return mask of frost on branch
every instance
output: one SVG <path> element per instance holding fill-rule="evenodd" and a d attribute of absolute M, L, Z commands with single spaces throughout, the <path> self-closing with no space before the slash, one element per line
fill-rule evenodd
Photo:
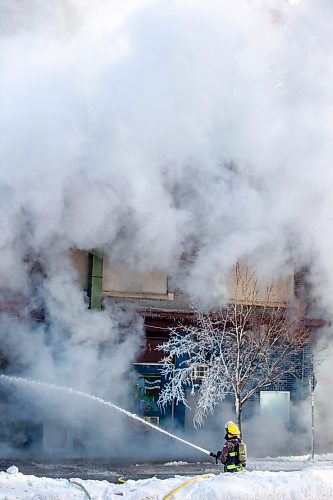
<path fill-rule="evenodd" d="M 164 406 L 174 400 L 178 403 L 183 402 L 187 407 L 186 388 L 190 388 L 192 394 L 196 393 L 198 401 L 194 419 L 195 426 L 200 426 L 208 414 L 213 412 L 216 405 L 223 400 L 230 390 L 230 383 L 224 375 L 224 371 L 220 366 L 223 361 L 219 347 L 223 342 L 220 333 L 212 330 L 207 334 L 206 330 L 201 330 L 191 326 L 184 326 L 181 333 L 174 328 L 171 332 L 170 339 L 160 347 L 166 354 L 163 363 L 162 373 L 166 378 L 166 384 L 160 395 L 159 403 Z M 197 373 L 204 368 L 205 374 L 202 383 L 198 384 Z M 174 367 L 173 361 L 175 357 L 182 360 L 177 368 Z"/>
<path fill-rule="evenodd" d="M 173 401 L 177 403 L 181 402 L 188 406 L 186 395 L 187 390 L 196 395 L 196 405 L 194 419 L 194 426 L 200 426 L 208 415 L 213 413 L 216 406 L 222 402 L 228 394 L 232 394 L 234 398 L 238 422 L 241 427 L 241 416 L 243 404 L 259 390 L 265 387 L 274 387 L 279 382 L 283 381 L 288 374 L 297 375 L 299 354 L 307 349 L 309 333 L 303 326 L 301 313 L 294 306 L 293 310 L 283 302 L 272 301 L 272 286 L 260 292 L 253 274 L 241 271 L 239 266 L 234 267 L 234 287 L 233 294 L 226 306 L 212 312 L 204 312 L 198 303 L 191 305 L 194 315 L 194 325 L 185 324 L 171 330 L 169 340 L 157 348 L 165 353 L 162 372 L 166 379 L 166 384 L 160 395 L 159 404 L 164 406 Z M 205 371 L 200 384 L 198 378 L 198 370 Z M 176 358 L 178 362 L 175 367 Z"/>

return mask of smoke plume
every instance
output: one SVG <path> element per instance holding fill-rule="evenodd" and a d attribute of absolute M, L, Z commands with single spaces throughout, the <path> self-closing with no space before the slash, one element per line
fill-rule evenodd
<path fill-rule="evenodd" d="M 255 0 L 191 0 L 127 0 L 122 2 L 99 0 L 2 0 L 0 7 L 0 223 L 0 280 L 3 293 L 31 297 L 46 304 L 47 326 L 21 326 L 5 315 L 1 321 L 1 347 L 23 374 L 121 399 L 124 373 L 140 348 L 142 325 L 135 315 L 120 317 L 112 311 L 89 312 L 67 254 L 72 249 L 99 249 L 110 262 L 122 263 L 141 272 L 157 269 L 179 278 L 176 285 L 210 305 L 224 298 L 226 273 L 237 259 L 247 259 L 264 277 L 287 274 L 296 266 L 309 265 L 313 292 L 328 318 L 332 316 L 333 278 L 330 259 L 333 243 L 330 233 L 332 214 L 332 101 L 333 69 L 331 60 L 333 4 L 320 0 L 305 0 L 298 2 Z M 45 276 L 36 283 L 31 281 L 31 262 L 40 262 Z M 184 271 L 181 266 L 185 254 L 188 268 Z"/>

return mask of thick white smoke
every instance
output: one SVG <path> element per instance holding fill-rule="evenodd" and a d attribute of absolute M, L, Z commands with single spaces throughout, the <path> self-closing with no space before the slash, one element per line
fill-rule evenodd
<path fill-rule="evenodd" d="M 314 258 L 318 272 L 323 270 L 330 240 L 323 237 L 323 227 L 329 227 L 331 205 L 326 186 L 330 186 L 330 85 L 332 74 L 329 60 L 331 8 L 321 1 L 309 1 L 296 8 L 281 0 L 281 9 L 289 15 L 275 25 L 264 1 L 211 2 L 127 2 L 120 8 L 115 1 L 54 2 L 2 2 L 1 90 L 1 148 L 3 217 L 2 248 L 8 254 L 2 261 L 1 274 L 11 287 L 22 286 L 21 257 L 28 251 L 45 252 L 57 242 L 62 251 L 74 246 L 82 249 L 101 248 L 113 259 L 122 259 L 142 269 L 155 266 L 173 272 L 183 251 L 199 249 L 192 267 L 190 284 L 198 293 L 217 296 L 227 267 L 239 257 L 251 257 L 272 273 L 289 265 L 292 248 L 310 260 Z"/>
<path fill-rule="evenodd" d="M 118 347 L 118 365 L 112 356 L 112 370 L 96 346 L 111 343 L 114 347 L 120 332 L 109 312 L 88 313 L 66 254 L 73 248 L 101 250 L 111 261 L 124 263 L 140 271 L 158 268 L 171 275 L 187 276 L 177 284 L 211 304 L 222 297 L 227 269 L 238 259 L 247 258 L 266 276 L 287 273 L 296 264 L 311 265 L 314 292 L 330 316 L 332 312 L 333 280 L 330 258 L 333 242 L 330 232 L 333 206 L 330 187 L 332 183 L 332 101 L 333 69 L 331 60 L 333 4 L 323 0 L 297 2 L 254 0 L 190 0 L 129 0 L 120 2 L 101 0 L 2 0 L 0 6 L 0 224 L 0 285 L 6 292 L 31 294 L 29 261 L 36 259 L 43 263 L 46 277 L 38 289 L 48 310 L 50 331 L 23 336 L 17 351 L 8 339 L 8 350 L 38 361 L 26 370 L 45 379 L 72 382 L 86 390 L 96 390 L 101 377 L 116 378 L 134 357 L 140 345 L 139 334 L 123 348 Z M 182 274 L 179 265 L 182 255 L 188 255 L 189 268 Z"/>
<path fill-rule="evenodd" d="M 159 2 L 127 3 L 121 8 L 114 2 L 92 1 L 55 1 L 49 2 L 2 2 L 1 91 L 1 176 L 4 228 L 1 245 L 9 257 L 2 260 L 1 275 L 12 286 L 22 285 L 21 258 L 27 251 L 46 252 L 56 243 L 61 252 L 74 246 L 82 249 L 101 248 L 113 259 L 122 259 L 142 269 L 156 266 L 170 272 L 175 269 L 182 252 L 199 248 L 191 273 L 191 285 L 201 293 L 216 295 L 225 271 L 237 257 L 252 257 L 272 272 L 286 265 L 291 256 L 291 247 L 315 259 L 319 269 L 328 249 L 322 230 L 329 222 L 330 201 L 323 186 L 329 186 L 330 120 L 329 92 L 332 77 L 329 57 L 331 8 L 319 1 L 305 2 L 304 7 L 289 8 L 283 23 L 274 24 L 264 2 L 239 1 L 235 2 Z"/>

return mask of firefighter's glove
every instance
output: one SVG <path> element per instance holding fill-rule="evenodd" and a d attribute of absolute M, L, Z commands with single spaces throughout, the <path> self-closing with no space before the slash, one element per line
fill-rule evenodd
<path fill-rule="evenodd" d="M 221 451 L 217 451 L 215 458 L 215 463 L 218 464 L 218 460 L 220 459 L 222 453 Z"/>

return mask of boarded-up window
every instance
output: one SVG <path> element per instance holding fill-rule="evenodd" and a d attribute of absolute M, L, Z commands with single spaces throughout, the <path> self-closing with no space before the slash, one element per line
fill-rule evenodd
<path fill-rule="evenodd" d="M 293 276 L 276 277 L 272 280 L 265 279 L 245 265 L 243 264 L 238 264 L 233 269 L 231 273 L 228 287 L 229 295 L 229 299 L 234 300 L 240 303 L 250 304 L 254 303 L 259 305 L 267 302 L 272 305 L 285 303 L 293 296 Z"/>
<path fill-rule="evenodd" d="M 141 294 L 156 295 L 167 295 L 167 276 L 159 271 L 153 271 L 145 273 L 140 273 L 136 271 L 130 270 L 124 266 L 117 265 L 104 261 L 103 280 L 103 293 L 112 295 L 121 293 L 131 295 Z"/>

